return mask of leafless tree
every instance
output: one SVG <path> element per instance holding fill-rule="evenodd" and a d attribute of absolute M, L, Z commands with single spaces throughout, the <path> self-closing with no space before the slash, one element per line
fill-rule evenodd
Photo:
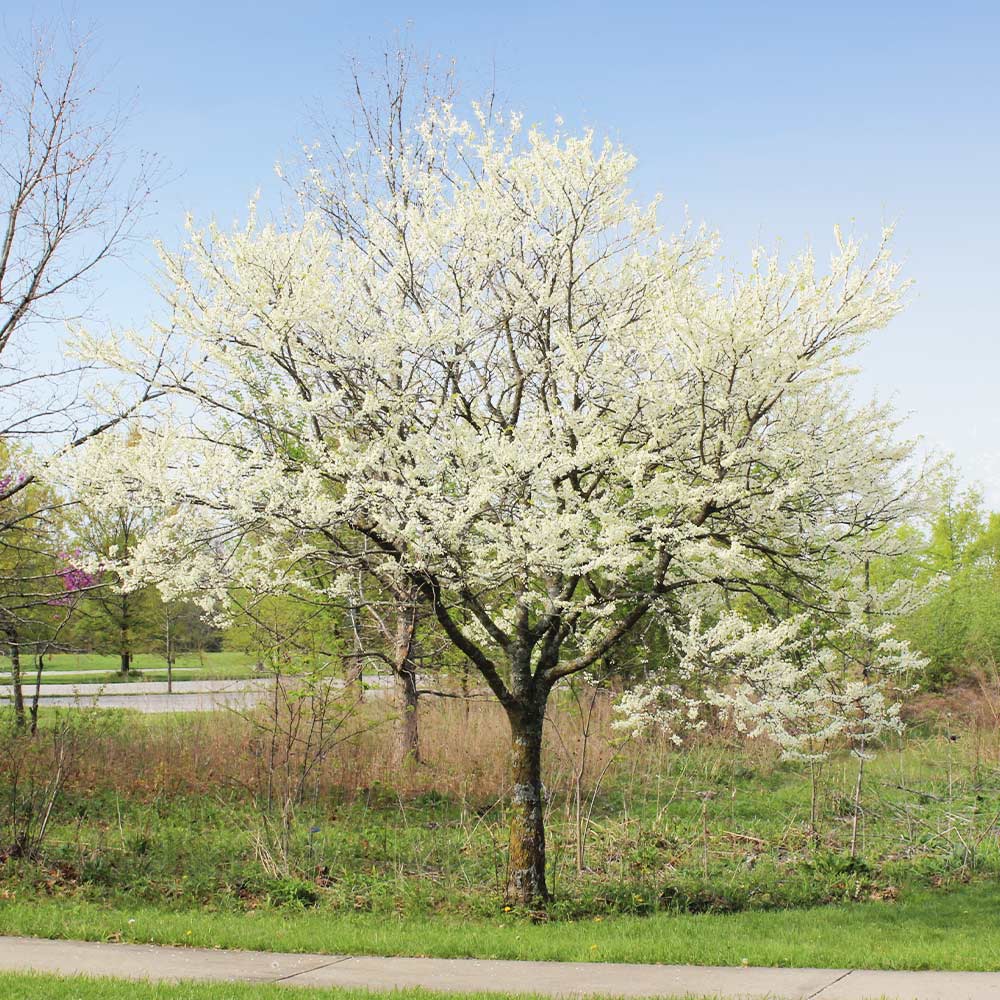
<path fill-rule="evenodd" d="M 125 118 L 119 110 L 102 111 L 102 98 L 89 68 L 90 38 L 69 28 L 37 31 L 14 52 L 0 83 L 0 624 L 16 678 L 24 635 L 63 589 L 57 543 L 46 552 L 46 540 L 60 537 L 55 527 L 67 498 L 37 482 L 49 459 L 113 427 L 154 395 L 148 383 L 134 386 L 97 413 L 87 399 L 88 366 L 65 361 L 51 332 L 58 322 L 80 317 L 87 307 L 96 270 L 136 236 L 136 226 L 159 172 L 154 159 L 141 157 L 134 164 L 123 152 L 121 141 Z M 18 718 L 23 724 L 24 712 L 18 691 Z"/>
<path fill-rule="evenodd" d="M 53 323 L 81 315 L 96 270 L 131 240 L 159 173 L 155 159 L 140 156 L 135 163 L 123 153 L 120 142 L 126 119 L 120 111 L 101 111 L 101 96 L 87 63 L 92 41 L 69 28 L 63 32 L 39 30 L 15 53 L 7 79 L 0 79 L 0 439 L 55 439 L 58 447 L 75 447 L 122 418 L 122 412 L 96 418 L 85 400 L 86 367 L 63 362 L 50 336 Z M 31 485 L 33 474 L 0 485 L 0 501 Z"/>

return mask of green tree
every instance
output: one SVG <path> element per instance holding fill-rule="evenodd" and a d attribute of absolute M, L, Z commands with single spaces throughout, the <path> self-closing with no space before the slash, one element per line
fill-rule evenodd
<path fill-rule="evenodd" d="M 922 681 L 929 689 L 939 689 L 956 680 L 972 665 L 1000 659 L 1000 515 L 986 512 L 982 496 L 973 490 L 958 494 L 952 486 L 945 494 L 931 525 L 927 542 L 915 565 L 896 565 L 889 569 L 897 575 L 910 574 L 919 581 L 940 580 L 932 599 L 902 622 L 901 633 L 926 655 L 930 661 Z"/>
<path fill-rule="evenodd" d="M 27 659 L 33 659 L 40 676 L 44 657 L 63 636 L 82 596 L 93 583 L 91 576 L 75 565 L 75 556 L 67 551 L 66 512 L 68 505 L 55 491 L 34 480 L 22 489 L 8 489 L 12 485 L 26 480 L 34 457 L 26 448 L 16 448 L 0 438 L 0 493 L 9 490 L 0 500 L 0 637 L 9 658 L 16 724 L 21 728 L 27 723 L 22 684 Z M 35 696 L 31 718 L 37 718 L 37 676 Z"/>
<path fill-rule="evenodd" d="M 78 622 L 77 634 L 86 645 L 101 651 L 115 650 L 120 660 L 120 670 L 123 675 L 129 674 L 135 650 L 149 647 L 157 621 L 157 596 L 153 584 L 126 588 L 115 566 L 129 558 L 149 526 L 149 516 L 142 510 L 123 507 L 106 510 L 89 507 L 84 512 L 77 529 L 81 547 L 103 567 L 98 578 L 102 586 L 89 593 L 82 606 L 82 614 Z"/>

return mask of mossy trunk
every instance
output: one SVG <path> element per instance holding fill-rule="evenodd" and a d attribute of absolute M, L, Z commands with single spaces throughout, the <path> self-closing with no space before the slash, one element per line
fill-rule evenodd
<path fill-rule="evenodd" d="M 518 905 L 533 906 L 550 899 L 546 881 L 546 856 L 543 790 L 541 771 L 541 760 L 544 706 L 533 704 L 508 710 L 512 739 L 511 759 L 513 784 L 508 869 L 506 895 L 508 902 Z"/>

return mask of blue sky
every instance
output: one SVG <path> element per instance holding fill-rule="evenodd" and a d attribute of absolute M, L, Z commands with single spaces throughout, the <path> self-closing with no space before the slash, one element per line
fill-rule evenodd
<path fill-rule="evenodd" d="M 884 220 L 897 220 L 897 248 L 915 285 L 907 311 L 868 351 L 863 385 L 912 415 L 909 426 L 940 450 L 954 452 L 966 479 L 983 484 L 993 505 L 1000 508 L 1000 322 L 997 311 L 1000 197 L 1000 3 L 845 2 L 840 4 L 612 3 L 244 3 L 180 0 L 167 4 L 82 0 L 73 6 L 44 2 L 0 9 L 0 25 L 9 39 L 25 31 L 32 20 L 59 20 L 70 10 L 80 22 L 96 26 L 106 101 L 136 100 L 125 142 L 163 157 L 169 177 L 144 228 L 148 233 L 176 243 L 186 211 L 227 222 L 238 219 L 255 188 L 276 189 L 273 166 L 315 135 L 314 114 L 322 106 L 334 114 L 344 105 L 345 63 L 354 54 L 369 63 L 400 30 L 424 53 L 455 59 L 467 94 L 477 95 L 493 77 L 503 104 L 521 109 L 531 121 L 550 122 L 557 114 L 620 140 L 639 157 L 636 190 L 644 197 L 664 192 L 663 221 L 679 225 L 686 205 L 691 217 L 721 231 L 729 258 L 740 259 L 757 240 L 796 251 L 809 241 L 825 256 L 834 223 L 876 237 Z M 149 253 L 135 249 L 127 265 L 105 270 L 94 321 L 140 325 L 156 311 Z"/>

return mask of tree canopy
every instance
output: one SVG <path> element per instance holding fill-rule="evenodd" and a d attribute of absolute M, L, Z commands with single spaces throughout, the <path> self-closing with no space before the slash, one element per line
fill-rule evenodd
<path fill-rule="evenodd" d="M 663 234 L 654 205 L 638 205 L 628 189 L 634 157 L 611 143 L 523 126 L 518 116 L 460 118 L 441 102 L 390 149 L 372 148 L 347 189 L 329 193 L 337 212 L 315 209 L 320 174 L 298 220 L 288 224 L 259 223 L 254 212 L 237 231 L 194 227 L 184 251 L 163 253 L 171 316 L 158 337 L 83 340 L 81 351 L 153 385 L 175 404 L 128 450 L 107 436 L 96 441 L 75 473 L 79 489 L 100 489 L 108 502 L 158 507 L 157 527 L 137 545 L 130 567 L 140 575 L 188 545 L 193 555 L 171 586 L 222 598 L 232 586 L 304 590 L 333 601 L 349 598 L 358 569 L 418 594 L 454 646 L 474 664 L 507 712 L 513 730 L 515 811 L 509 892 L 525 901 L 545 894 L 539 746 L 546 698 L 560 678 L 591 667 L 650 613 L 684 623 L 726 595 L 742 595 L 766 607 L 824 608 L 834 576 L 899 546 L 894 527 L 920 506 L 920 475 L 887 407 L 853 401 L 850 375 L 858 348 L 900 310 L 902 286 L 885 231 L 871 257 L 838 231 L 825 269 L 809 251 L 788 263 L 756 250 L 746 271 L 725 273 L 715 236 L 689 227 L 676 237 Z"/>

